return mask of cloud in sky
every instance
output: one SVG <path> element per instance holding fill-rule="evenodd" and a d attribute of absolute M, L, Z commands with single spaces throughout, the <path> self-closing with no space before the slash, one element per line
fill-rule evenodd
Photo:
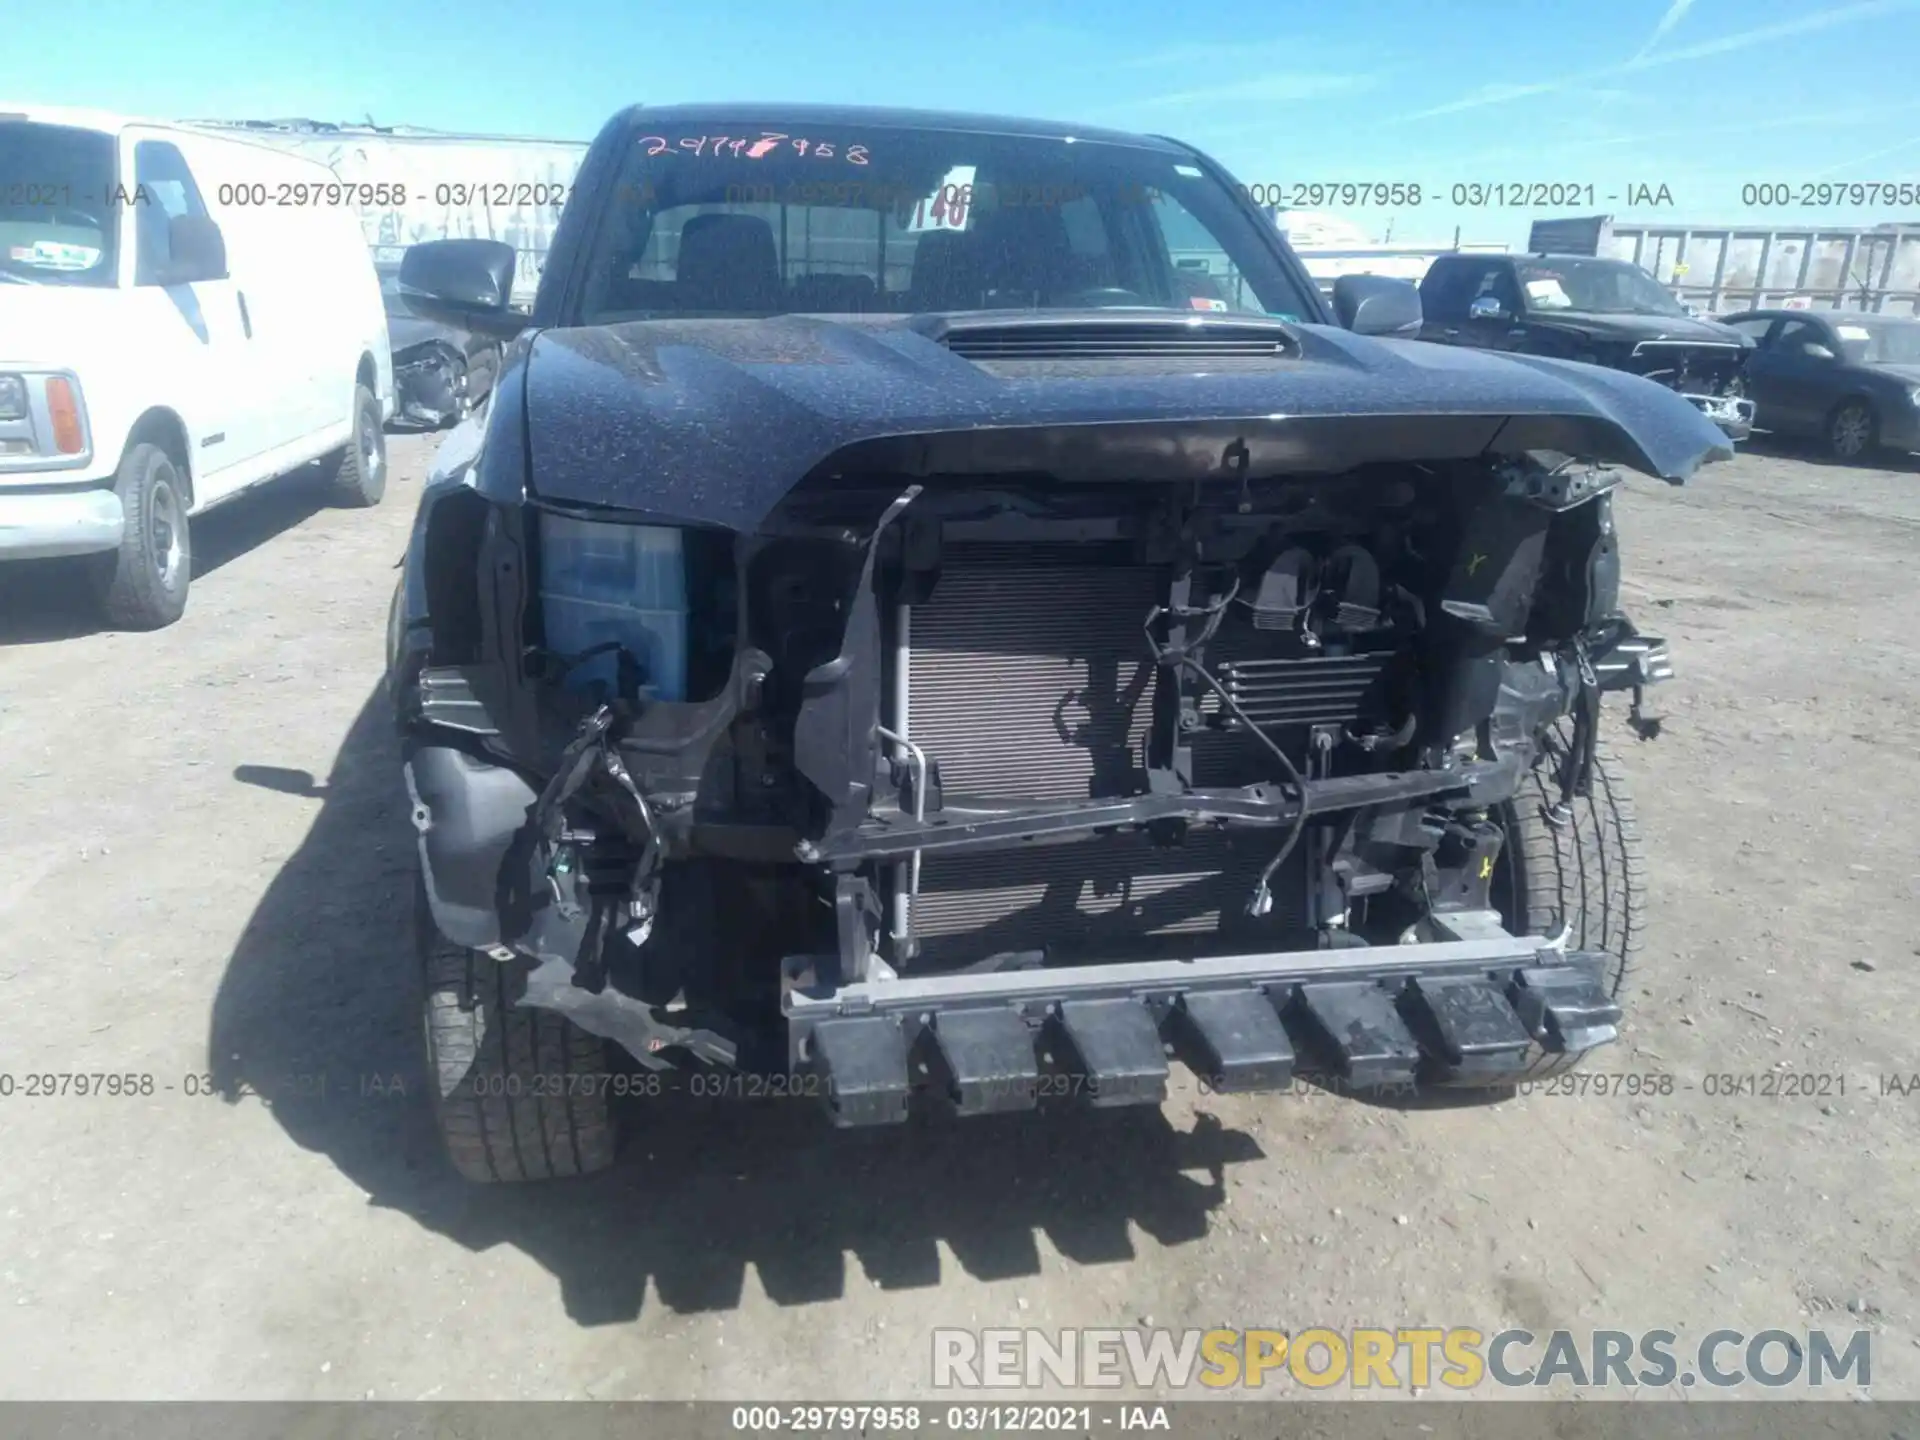
<path fill-rule="evenodd" d="M 1618 133 L 1555 141 L 1554 152 L 1557 157 L 1726 136 L 1743 136 L 1760 132 L 1865 125 L 1920 111 L 1920 100 L 1892 105 L 1866 104 L 1821 111 L 1799 111 L 1746 118 L 1720 124 L 1688 126 L 1630 133 Z M 1447 166 L 1459 171 L 1537 159 L 1538 148 L 1507 145 L 1462 155 L 1453 149 L 1433 156 L 1419 155 L 1405 157 L 1401 167 Z M 1847 168 L 1878 156 L 1856 157 L 1835 168 Z M 1819 173 L 1807 178 L 1824 178 Z"/>
<path fill-rule="evenodd" d="M 1549 81 L 1520 85 L 1488 85 L 1459 99 L 1402 116 L 1402 120 L 1421 120 L 1486 107 L 1669 65 L 1710 58 L 1777 41 L 1791 39 L 1913 8 L 1920 0 L 1860 0 L 1854 3 L 1816 12 L 1797 18 L 1739 31 L 1649 55 L 1646 48 L 1627 61 Z M 1666 23 L 1675 8 L 1690 7 L 1691 0 L 1675 0 L 1655 33 L 1655 40 L 1672 27 Z"/>
<path fill-rule="evenodd" d="M 1258 61 L 1261 56 L 1290 57 L 1296 62 L 1308 42 L 1298 36 L 1263 42 L 1219 41 L 1187 41 L 1113 61 L 1110 69 L 1175 69 L 1223 64 L 1242 66 Z"/>
<path fill-rule="evenodd" d="M 1216 84 L 1151 96 L 1132 102 L 1130 108 L 1159 109 L 1228 103 L 1289 103 L 1367 90 L 1379 85 L 1384 77 L 1380 72 L 1280 71 L 1225 85 Z"/>
<path fill-rule="evenodd" d="M 1920 135 L 1913 135 L 1891 145 L 1868 152 L 1838 163 L 1814 174 L 1811 179 L 1823 179 L 1895 153 L 1920 145 Z"/>
<path fill-rule="evenodd" d="M 1663 38 L 1677 26 L 1693 6 L 1696 0 L 1672 0 L 1653 31 L 1633 59 L 1638 60 L 1650 54 Z"/>

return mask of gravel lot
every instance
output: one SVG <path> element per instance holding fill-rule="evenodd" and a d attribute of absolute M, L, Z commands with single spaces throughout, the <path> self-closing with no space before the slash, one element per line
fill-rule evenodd
<path fill-rule="evenodd" d="M 621 1166 L 590 1183 L 492 1191 L 465 1188 L 442 1164 L 426 1116 L 403 925 L 412 852 L 379 678 L 386 606 L 430 441 L 394 439 L 395 485 L 376 512 L 330 511 L 298 480 L 239 502 L 196 527 L 201 567 L 186 620 L 159 635 L 93 634 L 52 567 L 14 567 L 0 579 L 0 1064 L 16 1085 L 0 1107 L 0 1397 L 898 1398 L 927 1390 L 933 1325 L 1473 1325 L 1481 1328 L 1874 1329 L 1874 1392 L 1920 1399 L 1920 1094 L 1883 1093 L 1884 1077 L 1919 1071 L 1920 859 L 1911 817 L 1920 809 L 1920 475 L 1749 453 L 1677 491 L 1638 481 L 1622 506 L 1632 612 L 1673 641 L 1680 678 L 1653 696 L 1669 722 L 1656 742 L 1615 736 L 1638 792 L 1655 890 L 1648 953 L 1607 1071 L 1675 1076 L 1670 1097 L 1529 1095 L 1498 1106 L 1409 1110 L 1335 1099 L 1201 1099 L 1182 1076 L 1167 1110 L 840 1136 L 803 1105 L 712 1100 L 639 1111 Z M 30 1072 L 151 1075 L 151 1095 L 25 1098 Z M 1810 1098 L 1707 1096 L 1707 1075 L 1844 1075 Z"/>

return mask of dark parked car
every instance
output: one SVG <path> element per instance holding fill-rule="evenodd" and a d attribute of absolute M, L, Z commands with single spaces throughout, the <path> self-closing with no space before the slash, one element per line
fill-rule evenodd
<path fill-rule="evenodd" d="M 423 495 L 390 620 L 389 673 L 422 869 L 415 912 L 442 1135 L 461 1173 L 482 1181 L 576 1174 L 610 1162 L 617 1092 L 815 1095 L 842 1125 L 905 1120 L 911 1102 L 971 1115 L 1051 1104 L 1157 1104 L 1165 1097 L 1169 1047 L 1213 1087 L 1272 1091 L 1309 1072 L 1338 1083 L 1494 1087 L 1567 1068 L 1614 1037 L 1643 912 L 1631 810 L 1600 735 L 1601 695 L 1666 677 L 1666 649 L 1623 616 L 1611 494 L 1629 468 L 1678 483 L 1731 446 L 1692 405 L 1639 377 L 1420 345 L 1418 292 L 1383 277 L 1343 277 L 1328 308 L 1286 242 L 1212 159 L 1177 141 L 986 116 L 740 105 L 628 110 L 589 147 L 527 318 L 508 313 L 514 251 L 487 241 L 416 245 L 403 274 L 421 309 L 511 339 L 496 406 L 447 441 Z M 1167 239 L 1175 226 L 1213 247 L 1203 310 Z M 607 1040 L 644 1069 L 608 1070 Z"/>
<path fill-rule="evenodd" d="M 1757 428 L 1785 435 L 1820 438 L 1838 459 L 1866 459 L 1879 450 L 1920 451 L 1920 319 L 1853 312 L 1758 310 L 1721 317 L 1725 324 L 1753 340 L 1757 348 L 1747 367 Z"/>
<path fill-rule="evenodd" d="M 502 347 L 499 339 L 422 317 L 411 310 L 399 289 L 399 264 L 376 265 L 386 310 L 396 392 L 396 418 L 435 428 L 458 422 L 489 394 L 499 372 Z"/>
<path fill-rule="evenodd" d="M 1696 318 L 1647 272 L 1624 260 L 1585 256 L 1456 253 L 1437 256 L 1420 283 L 1424 340 L 1586 362 L 1645 376 L 1678 391 L 1737 441 L 1750 433 L 1754 407 L 1746 395 L 1743 368 L 1752 347 L 1750 340 L 1710 319 Z"/>

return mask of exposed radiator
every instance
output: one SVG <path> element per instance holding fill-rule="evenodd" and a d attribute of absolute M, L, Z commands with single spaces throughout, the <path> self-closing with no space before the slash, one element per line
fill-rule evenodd
<path fill-rule="evenodd" d="M 1158 572 L 1147 566 L 1089 563 L 1097 547 L 949 546 L 931 600 L 913 609 L 909 675 L 911 736 L 939 765 L 948 796 L 1074 798 L 1127 794 L 1143 788 L 1143 744 L 1151 720 L 1154 670 L 1141 627 L 1158 594 Z"/>
<path fill-rule="evenodd" d="M 946 800 L 1099 797 L 1141 792 L 1156 673 L 1141 629 L 1164 584 L 1160 572 L 1093 545 L 1019 547 L 951 544 L 930 599 L 912 610 L 908 729 L 938 767 Z M 1175 941 L 1196 951 L 1261 944 L 1305 923 L 1305 854 L 1296 854 L 1276 879 L 1274 911 L 1257 922 L 1243 913 L 1258 872 L 1281 842 L 1278 833 L 1193 831 L 1183 846 L 1156 848 L 1141 834 L 972 855 L 925 857 L 913 918 L 926 966 L 943 966 L 1013 950 L 1129 956 Z M 1221 678 L 1259 719 L 1288 723 L 1349 719 L 1377 680 L 1380 658 L 1271 660 L 1289 637 L 1257 632 L 1238 616 L 1219 635 L 1216 662 L 1229 667 Z M 1195 780 L 1204 785 L 1272 778 L 1273 765 L 1257 738 L 1243 733 L 1195 736 Z"/>

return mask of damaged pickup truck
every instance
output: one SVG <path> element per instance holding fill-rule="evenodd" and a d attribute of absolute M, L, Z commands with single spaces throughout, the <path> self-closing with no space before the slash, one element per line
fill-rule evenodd
<path fill-rule="evenodd" d="M 1683 395 L 1736 442 L 1751 436 L 1756 404 L 1748 395 L 1747 365 L 1755 350 L 1752 339 L 1712 318 L 1695 316 L 1647 271 L 1624 259 L 1590 256 L 1453 253 L 1436 257 L 1419 284 L 1424 313 L 1421 338 L 1439 343 L 1578 360 L 1652 378 Z"/>
<path fill-rule="evenodd" d="M 618 1092 L 750 1074 L 766 1091 L 817 1096 L 839 1124 L 898 1122 L 925 1105 L 969 1115 L 1050 1105 L 1158 1104 L 1175 1057 L 1220 1090 L 1276 1090 L 1293 1080 L 1500 1088 L 1568 1066 L 1617 1035 L 1622 982 L 1640 937 L 1642 874 L 1622 779 L 1599 736 L 1602 693 L 1640 689 L 1669 675 L 1666 647 L 1621 614 L 1612 492 L 1630 470 L 1678 484 L 1728 442 L 1687 400 L 1651 380 L 1572 363 L 1417 344 L 1418 294 L 1402 282 L 1350 276 L 1326 309 L 1297 259 L 1215 162 L 1179 142 L 983 117 L 742 106 L 628 110 L 605 127 L 580 169 L 529 319 L 508 312 L 513 252 L 482 240 L 412 248 L 401 277 L 414 308 L 511 339 L 493 406 L 447 440 L 423 495 L 389 629 L 390 674 L 421 861 L 417 941 L 442 1132 L 458 1170 L 477 1181 L 582 1174 L 612 1161 Z M 1173 256 L 1211 247 L 1217 295 L 1196 306 Z"/>

